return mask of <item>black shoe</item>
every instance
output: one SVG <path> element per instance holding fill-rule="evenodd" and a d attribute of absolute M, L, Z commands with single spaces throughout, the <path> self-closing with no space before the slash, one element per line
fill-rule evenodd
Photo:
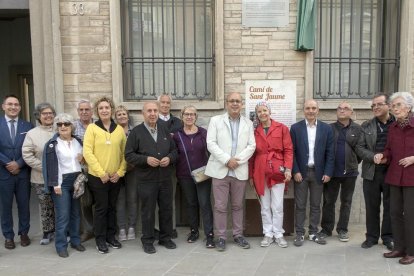
<path fill-rule="evenodd" d="M 218 251 L 223 252 L 221 251 L 225 251 L 226 247 L 226 240 L 222 239 L 224 238 L 219 238 L 217 243 L 217 247 L 216 247 Z"/>
<path fill-rule="evenodd" d="M 76 245 L 71 244 L 71 248 L 72 248 L 80 252 L 82 252 L 86 250 L 84 246 L 80 244 Z"/>
<path fill-rule="evenodd" d="M 168 241 L 159 241 L 158 244 L 161 245 L 165 246 L 168 249 L 174 249 L 176 248 L 176 244 L 171 240 L 166 240 Z"/>
<path fill-rule="evenodd" d="M 379 243 L 377 242 L 376 242 L 369 240 L 365 240 L 361 245 L 362 248 L 366 249 L 370 248 L 375 245 Z"/>
<path fill-rule="evenodd" d="M 61 251 L 59 253 L 58 251 L 58 256 L 63 258 L 67 258 L 69 256 L 67 250 L 66 249 Z"/>
<path fill-rule="evenodd" d="M 156 250 L 154 246 L 152 245 L 154 244 L 146 243 L 148 244 L 143 244 L 143 248 L 144 252 L 148 254 L 152 254 L 156 253 Z"/>
<path fill-rule="evenodd" d="M 96 247 L 99 253 L 104 254 L 109 252 L 108 247 L 106 243 L 107 242 L 97 241 L 96 243 Z"/>
<path fill-rule="evenodd" d="M 206 248 L 215 248 L 214 236 L 215 235 L 211 233 L 207 236 L 206 241 Z"/>
<path fill-rule="evenodd" d="M 172 239 L 176 239 L 178 236 L 177 230 L 175 229 L 173 229 L 171 236 Z"/>
<path fill-rule="evenodd" d="M 123 246 L 122 245 L 119 241 L 114 238 L 106 241 L 108 245 L 115 249 L 119 249 Z"/>
<path fill-rule="evenodd" d="M 389 251 L 393 251 L 394 249 L 394 242 L 391 240 L 386 240 L 388 241 L 383 241 L 383 243 Z"/>
<path fill-rule="evenodd" d="M 192 229 L 188 236 L 187 241 L 189 243 L 194 243 L 197 239 L 198 241 L 199 236 L 199 232 L 196 230 Z"/>

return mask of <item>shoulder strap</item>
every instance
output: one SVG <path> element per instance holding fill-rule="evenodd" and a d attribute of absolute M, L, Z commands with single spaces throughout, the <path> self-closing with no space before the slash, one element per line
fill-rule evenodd
<path fill-rule="evenodd" d="M 187 163 L 190 173 L 191 176 L 191 168 L 187 154 L 186 148 L 184 144 L 181 136 L 179 130 L 177 133 L 179 137 L 184 150 L 184 152 L 186 159 Z"/>

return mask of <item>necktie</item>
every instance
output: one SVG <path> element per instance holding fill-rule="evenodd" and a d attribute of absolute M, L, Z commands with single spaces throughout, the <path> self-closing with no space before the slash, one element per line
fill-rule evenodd
<path fill-rule="evenodd" d="M 14 126 L 15 120 L 13 119 L 9 121 L 10 123 L 10 134 L 13 145 L 15 141 L 16 132 L 15 129 L 15 124 Z"/>

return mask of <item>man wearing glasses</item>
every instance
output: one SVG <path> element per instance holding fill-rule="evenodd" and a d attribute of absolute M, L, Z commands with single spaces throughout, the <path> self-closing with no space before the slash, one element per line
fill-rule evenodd
<path fill-rule="evenodd" d="M 337 121 L 331 124 L 334 140 L 334 153 L 335 157 L 333 177 L 329 183 L 323 186 L 323 203 L 321 227 L 321 235 L 327 236 L 331 236 L 335 225 L 335 205 L 340 190 L 340 196 L 341 204 L 338 222 L 336 228 L 338 235 L 338 239 L 343 242 L 349 241 L 348 230 L 348 225 L 351 209 L 353 195 L 358 174 L 358 165 L 360 161 L 354 149 L 361 134 L 361 126 L 354 122 L 351 118 L 353 114 L 353 108 L 348 102 L 341 102 L 337 108 Z"/>
<path fill-rule="evenodd" d="M 210 121 L 207 133 L 207 148 L 211 154 L 206 169 L 205 174 L 213 178 L 212 182 L 214 198 L 214 222 L 218 239 L 216 246 L 218 251 L 224 251 L 226 246 L 227 215 L 229 194 L 231 199 L 232 213 L 233 237 L 236 244 L 245 250 L 251 247 L 243 236 L 243 204 L 246 184 L 248 180 L 248 160 L 253 155 L 256 146 L 252 122 L 248 119 L 241 115 L 242 103 L 242 99 L 239 93 L 233 92 L 228 95 L 226 99 L 227 112 L 225 114 L 212 117 Z"/>
<path fill-rule="evenodd" d="M 374 160 L 375 153 L 383 153 L 387 140 L 388 128 L 395 121 L 394 117 L 390 114 L 388 102 L 388 95 L 384 94 L 379 94 L 374 96 L 371 107 L 374 115 L 374 118 L 365 122 L 361 125 L 363 130 L 356 147 L 356 152 L 363 161 L 362 166 L 363 190 L 366 208 L 366 239 L 361 245 L 361 247 L 367 249 L 378 243 L 380 236 L 383 243 L 389 250 L 393 250 L 393 241 L 390 218 L 390 194 L 389 187 L 384 181 L 388 166 L 384 164 L 375 165 Z M 382 194 L 383 211 L 382 226 L 380 223 L 380 217 L 381 195 Z"/>

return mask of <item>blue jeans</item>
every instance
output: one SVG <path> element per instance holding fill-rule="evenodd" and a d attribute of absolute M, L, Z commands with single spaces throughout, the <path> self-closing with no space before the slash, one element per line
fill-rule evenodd
<path fill-rule="evenodd" d="M 55 216 L 56 220 L 55 225 L 55 243 L 56 251 L 59 252 L 66 250 L 68 244 L 67 241 L 67 232 L 70 236 L 70 241 L 72 245 L 80 245 L 80 236 L 79 232 L 80 224 L 80 204 L 79 199 L 73 199 L 73 187 L 74 181 L 79 173 L 77 171 L 76 173 L 64 174 L 61 187 L 62 191 L 62 195 L 57 195 L 52 189 L 52 198 L 54 202 L 55 208 Z"/>

